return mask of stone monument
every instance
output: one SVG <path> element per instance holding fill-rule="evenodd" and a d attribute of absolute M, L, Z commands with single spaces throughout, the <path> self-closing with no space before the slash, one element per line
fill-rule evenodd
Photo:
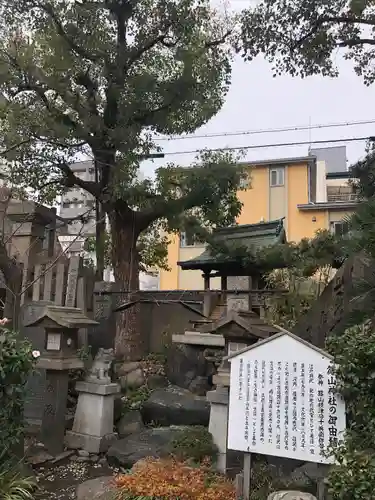
<path fill-rule="evenodd" d="M 66 443 L 69 448 L 76 449 L 82 449 L 90 453 L 96 453 L 104 452 L 109 448 L 113 441 L 117 439 L 117 434 L 113 431 L 114 413 L 114 401 L 115 397 L 120 391 L 119 385 L 111 382 L 109 371 L 114 358 L 114 353 L 113 349 L 104 349 L 100 348 L 95 358 L 91 369 L 85 381 L 76 383 L 76 389 L 79 394 L 77 407 L 72 430 L 66 433 Z"/>

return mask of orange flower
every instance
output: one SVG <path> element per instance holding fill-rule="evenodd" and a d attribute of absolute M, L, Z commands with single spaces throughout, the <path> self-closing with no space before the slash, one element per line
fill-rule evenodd
<path fill-rule="evenodd" d="M 159 459 L 150 458 L 140 461 L 134 466 L 130 474 L 120 475 L 114 480 L 119 492 L 119 498 L 125 500 L 127 496 L 143 496 L 156 499 L 169 500 L 202 500 L 235 500 L 235 488 L 233 483 L 222 476 L 212 472 L 206 460 L 204 466 L 196 467 L 190 466 L 185 463 L 172 459 Z"/>

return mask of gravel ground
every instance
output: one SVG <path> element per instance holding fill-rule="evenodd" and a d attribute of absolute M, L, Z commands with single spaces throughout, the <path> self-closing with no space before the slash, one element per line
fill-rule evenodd
<path fill-rule="evenodd" d="M 109 476 L 119 471 L 111 469 L 106 463 L 100 463 L 94 464 L 76 461 L 72 461 L 68 459 L 65 463 L 61 463 L 54 465 L 47 464 L 33 469 L 38 480 L 39 489 L 35 496 L 35 500 L 70 500 L 75 498 L 75 491 L 77 486 L 86 480 L 104 476 Z"/>
<path fill-rule="evenodd" d="M 78 456 L 72 452 L 65 451 L 58 457 L 52 457 L 45 449 L 42 444 L 34 438 L 27 438 L 25 444 L 25 450 L 26 462 L 35 475 L 39 487 L 35 495 L 35 500 L 70 500 L 75 498 L 75 491 L 77 486 L 87 480 L 105 476 L 117 475 L 118 469 L 109 467 L 105 458 L 87 453 L 82 451 L 78 451 Z"/>

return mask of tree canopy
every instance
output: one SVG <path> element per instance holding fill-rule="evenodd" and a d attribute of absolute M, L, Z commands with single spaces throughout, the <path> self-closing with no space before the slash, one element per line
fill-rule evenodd
<path fill-rule="evenodd" d="M 375 39 L 375 3 L 371 0 L 295 0 L 262 0 L 256 7 L 245 10 L 242 15 L 242 27 L 240 39 L 237 48 L 249 61 L 261 52 L 273 64 L 275 74 L 287 72 L 293 75 L 307 76 L 320 73 L 325 76 L 337 76 L 338 72 L 336 64 L 337 49 L 344 49 L 344 57 L 353 61 L 356 73 L 364 78 L 364 82 L 368 85 L 375 81 L 375 69 L 373 64 Z"/>
<path fill-rule="evenodd" d="M 30 0 L 2 0 L 0 7 L 0 145 L 7 160 L 12 162 L 12 183 L 27 186 L 38 192 L 41 200 L 48 200 L 73 187 L 90 193 L 98 202 L 97 245 L 103 257 L 105 244 L 105 215 L 110 221 L 111 257 L 115 278 L 127 290 L 137 290 L 143 238 L 150 240 L 156 234 L 161 236 L 156 244 L 166 245 L 165 233 L 180 230 L 192 218 L 206 228 L 232 224 L 242 208 L 236 194 L 242 173 L 235 155 L 225 152 L 203 152 L 188 169 L 167 163 L 148 179 L 137 175 L 141 159 L 158 150 L 156 138 L 160 135 L 190 133 L 204 124 L 220 110 L 230 83 L 232 25 L 228 18 L 223 19 L 210 5 L 209 0 Z M 139 346 L 139 329 L 120 313 L 116 342 L 117 353 L 123 349 L 131 356 Z M 73 172 L 69 165 L 78 158 L 92 158 L 96 175 L 95 181 L 84 179 Z"/>
<path fill-rule="evenodd" d="M 26 185 L 39 192 L 40 199 L 49 201 L 68 188 L 76 187 L 85 190 L 99 200 L 104 212 L 108 214 L 114 231 L 113 248 L 120 229 L 126 229 L 136 241 L 140 234 L 150 228 L 152 233 L 163 218 L 165 229 L 174 230 L 183 223 L 183 216 L 193 209 L 204 224 L 228 224 L 238 213 L 241 207 L 235 195 L 240 176 L 234 156 L 226 153 L 202 154 L 196 163 L 200 169 L 181 169 L 169 164 L 158 170 L 156 177 L 140 180 L 137 175 L 140 159 L 157 150 L 155 138 L 159 134 L 179 134 L 193 131 L 205 123 L 221 109 L 230 81 L 231 49 L 228 40 L 232 27 L 211 9 L 207 0 L 113 0 L 109 1 L 65 0 L 22 0 L 18 2 L 4 1 L 0 7 L 1 26 L 0 49 L 0 89 L 2 96 L 0 112 L 1 138 L 6 159 L 13 161 L 12 180 L 19 185 Z M 93 158 L 98 174 L 98 182 L 87 181 L 74 174 L 69 164 L 81 154 Z"/>

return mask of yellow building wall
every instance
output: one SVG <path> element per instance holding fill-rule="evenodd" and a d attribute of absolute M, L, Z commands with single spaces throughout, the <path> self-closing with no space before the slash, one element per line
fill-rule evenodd
<path fill-rule="evenodd" d="M 238 194 L 238 198 L 243 204 L 242 212 L 237 219 L 238 224 L 252 224 L 260 222 L 263 219 L 268 221 L 269 215 L 269 172 L 268 168 L 256 167 L 251 169 L 250 176 L 251 181 L 250 184 L 250 188 L 244 191 L 240 191 Z"/>
<path fill-rule="evenodd" d="M 287 240 L 297 242 L 304 238 L 312 238 L 318 229 L 328 228 L 328 216 L 327 211 L 318 210 L 314 211 L 301 211 L 297 208 L 299 204 L 306 204 L 309 202 L 308 183 L 308 169 L 305 163 L 300 165 L 294 165 L 288 169 L 287 177 L 288 179 L 288 199 L 287 230 Z"/>
<path fill-rule="evenodd" d="M 186 271 L 182 270 L 178 265 L 178 288 L 182 290 L 204 290 L 204 281 L 201 270 L 192 270 Z M 200 255 L 204 252 L 205 246 L 191 246 L 179 248 L 179 256 L 178 261 L 185 261 L 190 260 Z M 220 278 L 215 278 L 210 280 L 210 289 L 220 289 Z"/>
<path fill-rule="evenodd" d="M 339 221 L 349 213 L 342 211 L 314 210 L 302 211 L 298 209 L 298 205 L 309 203 L 308 184 L 309 180 L 307 163 L 285 167 L 285 186 L 277 193 L 274 188 L 270 188 L 269 179 L 269 168 L 261 166 L 252 168 L 250 174 L 250 186 L 247 190 L 239 192 L 238 196 L 243 205 L 242 211 L 237 220 L 238 224 L 252 224 L 273 219 L 276 212 L 282 216 L 282 203 L 285 199 L 285 227 L 287 234 L 287 240 L 297 242 L 304 238 L 311 238 L 315 236 L 317 229 L 329 229 L 330 221 Z M 160 271 L 159 285 L 161 290 L 180 289 L 203 289 L 203 280 L 200 271 L 182 271 L 177 265 L 177 261 L 187 260 L 203 253 L 203 246 L 179 248 L 179 236 L 172 236 L 168 252 L 168 261 L 171 271 Z M 220 288 L 219 278 L 211 282 L 211 288 Z"/>
<path fill-rule="evenodd" d="M 171 235 L 169 244 L 168 249 L 168 264 L 170 271 L 160 270 L 159 277 L 159 290 L 173 290 L 179 288 L 178 283 L 178 268 L 177 263 L 179 260 L 179 237 L 176 235 Z"/>

